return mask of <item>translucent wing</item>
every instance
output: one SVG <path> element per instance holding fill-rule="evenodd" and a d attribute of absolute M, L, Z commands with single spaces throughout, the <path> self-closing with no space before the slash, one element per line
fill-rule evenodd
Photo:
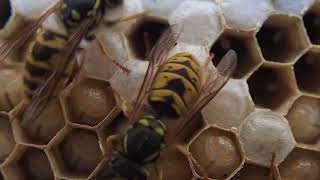
<path fill-rule="evenodd" d="M 56 89 L 61 78 L 64 72 L 78 45 L 87 32 L 89 28 L 93 22 L 92 20 L 84 20 L 79 27 L 70 37 L 67 44 L 66 48 L 54 58 L 55 58 L 59 61 L 55 67 L 53 73 L 49 77 L 35 92 L 30 102 L 24 112 L 21 124 L 23 126 L 29 123 L 40 115 L 42 111 L 46 106 L 49 102 Z"/>
<path fill-rule="evenodd" d="M 227 82 L 233 73 L 236 67 L 237 63 L 237 55 L 233 50 L 229 50 L 225 56 L 223 57 L 221 61 L 217 66 L 214 73 L 210 76 L 206 83 L 204 87 L 201 91 L 199 97 L 195 103 L 190 107 L 188 111 L 183 114 L 176 122 L 175 127 L 171 131 L 173 132 L 168 132 L 167 139 L 167 144 L 172 144 L 179 135 L 195 117 L 207 103 L 209 103 L 217 94 Z"/>
<path fill-rule="evenodd" d="M 143 107 L 149 95 L 152 83 L 160 67 L 167 59 L 168 55 L 170 51 L 175 45 L 180 35 L 180 31 L 177 30 L 179 29 L 178 25 L 171 25 L 161 36 L 155 45 L 152 49 L 148 57 L 149 65 L 142 85 L 138 96 L 132 113 L 129 118 L 129 122 L 133 124 L 136 119 L 137 121 L 137 116 L 140 114 Z"/>
<path fill-rule="evenodd" d="M 34 33 L 40 26 L 48 17 L 51 14 L 55 12 L 60 8 L 61 4 L 60 2 L 58 3 L 47 11 L 36 21 L 29 24 L 25 27 L 24 27 L 22 31 L 18 32 L 17 35 L 14 36 L 6 41 L 0 48 L 0 62 L 2 62 L 12 51 L 13 50 L 18 48 L 24 45 L 26 41 L 30 38 L 31 38 Z"/>

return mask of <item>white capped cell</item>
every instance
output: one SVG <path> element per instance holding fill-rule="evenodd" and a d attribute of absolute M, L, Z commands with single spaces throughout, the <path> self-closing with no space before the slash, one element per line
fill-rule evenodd
<path fill-rule="evenodd" d="M 273 153 L 276 153 L 276 165 L 283 161 L 286 156 L 290 153 L 296 144 L 296 142 L 294 138 L 289 125 L 286 119 L 281 115 L 277 113 L 273 112 L 269 110 L 258 110 L 250 114 L 240 128 L 240 141 L 243 145 L 245 151 L 246 157 L 255 163 L 268 167 L 270 166 L 271 159 Z"/>
<path fill-rule="evenodd" d="M 213 99 L 206 105 L 202 111 L 203 118 L 206 123 L 211 125 L 215 125 L 219 127 L 230 129 L 230 128 L 234 127 L 238 128 L 242 122 L 250 112 L 254 111 L 254 104 L 252 100 L 250 95 L 249 90 L 247 83 L 243 80 L 238 80 L 230 79 L 228 83 L 222 89 L 217 95 L 214 99 Z"/>
<path fill-rule="evenodd" d="M 258 4 L 256 0 L 214 0 L 214 1 L 221 9 L 225 19 L 227 26 L 232 29 L 239 30 L 249 30 L 254 29 L 260 26 L 267 17 L 273 12 L 273 8 L 271 3 L 270 0 L 259 0 Z"/>
<path fill-rule="evenodd" d="M 212 44 L 218 37 L 222 32 L 224 27 L 223 26 L 223 22 L 221 18 L 221 13 L 218 8 L 213 2 L 209 1 L 203 1 L 187 0 L 182 3 L 172 14 L 169 19 L 169 24 L 178 24 L 182 26 L 181 36 L 178 42 L 189 43 L 195 45 L 202 45 L 208 47 L 212 45 Z"/>

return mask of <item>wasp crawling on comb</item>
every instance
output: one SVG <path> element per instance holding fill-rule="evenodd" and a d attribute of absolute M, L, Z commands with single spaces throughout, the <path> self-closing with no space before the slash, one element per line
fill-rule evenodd
<path fill-rule="evenodd" d="M 180 34 L 177 25 L 172 25 L 162 35 L 150 52 L 148 69 L 133 110 L 129 117 L 129 122 L 132 126 L 124 135 L 112 135 L 107 138 L 107 151 L 105 159 L 113 170 L 112 176 L 117 175 L 129 179 L 147 179 L 149 173 L 144 166 L 155 161 L 159 156 L 162 149 L 177 143 L 177 138 L 186 127 L 206 104 L 213 98 L 225 84 L 233 73 L 237 63 L 237 58 L 235 53 L 232 49 L 226 54 L 216 68 L 213 74 L 207 78 L 207 67 L 202 68 L 193 55 L 187 52 L 179 53 L 168 58 L 168 54 L 175 45 Z M 174 130 L 170 132 L 164 123 L 166 117 L 173 118 L 176 123 Z M 147 101 L 148 101 L 152 109 L 159 117 L 149 114 L 140 115 Z M 188 156 L 192 156 L 178 144 L 176 148 Z M 206 173 L 195 160 L 194 162 L 202 171 L 202 175 L 207 179 Z M 116 142 L 121 142 L 121 149 L 116 149 Z M 208 57 L 207 62 L 211 61 L 212 56 Z"/>
<path fill-rule="evenodd" d="M 121 4 L 123 1 L 107 0 L 63 0 L 49 10 L 35 22 L 31 24 L 22 31 L 16 36 L 6 42 L 0 49 L 0 61 L 7 57 L 12 50 L 20 47 L 37 31 L 35 38 L 30 44 L 26 56 L 24 81 L 26 98 L 17 109 L 25 109 L 21 124 L 23 126 L 28 124 L 38 116 L 48 103 L 50 98 L 55 95 L 72 80 L 79 69 L 76 63 L 72 58 L 80 42 L 83 38 L 88 37 L 91 30 L 102 20 L 105 10 Z M 40 27 L 42 22 L 51 14 L 57 12 L 64 25 L 69 35 L 62 35 L 47 29 Z M 114 23 L 130 20 L 144 15 L 145 12 L 133 15 L 124 17 L 114 21 Z M 108 56 L 98 34 L 93 34 L 101 48 L 102 52 Z M 115 65 L 127 73 L 130 71 L 123 67 L 114 60 L 111 60 Z M 16 116 L 14 111 L 12 116 Z M 26 109 L 24 107 L 28 105 Z"/>

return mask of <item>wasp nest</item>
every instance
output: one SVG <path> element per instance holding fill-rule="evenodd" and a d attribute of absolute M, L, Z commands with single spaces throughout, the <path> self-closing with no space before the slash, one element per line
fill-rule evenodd
<path fill-rule="evenodd" d="M 1 179 L 15 180 L 32 179 L 53 179 L 57 180 L 72 179 L 108 179 L 111 170 L 104 158 L 106 151 L 106 138 L 116 133 L 122 133 L 127 129 L 125 116 L 130 110 L 130 103 L 136 98 L 148 65 L 144 36 L 147 31 L 149 44 L 153 46 L 163 31 L 173 24 L 180 24 L 183 28 L 177 44 L 171 53 L 187 51 L 195 55 L 202 65 L 205 61 L 209 52 L 216 54 L 209 69 L 218 64 L 222 56 L 230 49 L 234 49 L 238 56 L 238 65 L 232 78 L 211 102 L 202 111 L 197 121 L 188 127 L 183 136 L 186 148 L 198 163 L 198 166 L 190 157 L 172 147 L 165 149 L 154 164 L 161 173 L 163 179 L 181 179 L 202 178 L 203 173 L 199 166 L 203 168 L 210 179 L 268 179 L 272 154 L 275 152 L 276 178 L 285 180 L 294 179 L 320 180 L 320 80 L 320 2 L 315 0 L 262 0 L 257 3 L 255 0 L 167 0 L 161 1 L 139 0 L 124 0 L 122 5 L 106 12 L 104 19 L 112 19 L 138 12 L 149 10 L 145 17 L 107 27 L 101 24 L 96 28 L 111 57 L 103 56 L 96 41 L 86 44 L 86 57 L 83 72 L 56 99 L 52 100 L 39 117 L 30 124 L 22 126 L 18 117 L 10 119 L 8 113 L 23 99 L 22 69 L 17 56 L 9 56 L 7 63 L 0 65 L 0 157 Z M 1 41 L 5 41 L 21 27 L 41 14 L 56 1 L 52 0 L 33 1 L 29 4 L 19 0 L 5 0 L 0 2 L 0 33 Z M 110 62 L 110 57 L 130 70 L 130 74 L 125 74 Z M 150 164 L 150 179 L 156 179 L 159 174 Z"/>

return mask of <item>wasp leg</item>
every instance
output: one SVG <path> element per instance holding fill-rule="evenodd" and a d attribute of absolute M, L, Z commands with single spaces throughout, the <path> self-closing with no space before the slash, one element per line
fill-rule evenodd
<path fill-rule="evenodd" d="M 142 17 L 144 17 L 148 12 L 146 9 L 145 11 L 138 13 L 133 14 L 125 16 L 122 16 L 118 18 L 111 20 L 105 20 L 104 23 L 105 25 L 109 26 L 119 23 L 132 20 Z"/>
<path fill-rule="evenodd" d="M 123 66 L 114 59 L 107 50 L 106 46 L 103 42 L 102 39 L 98 33 L 94 33 L 93 36 L 95 40 L 96 40 L 101 51 L 107 58 L 109 60 L 121 70 L 125 73 L 128 74 L 130 73 L 130 70 Z"/>
<path fill-rule="evenodd" d="M 199 170 L 200 176 L 201 176 L 205 179 L 203 180 L 209 180 L 208 174 L 205 169 L 201 166 L 193 156 L 187 149 L 186 151 L 186 148 L 181 145 L 177 145 L 176 148 L 183 154 L 191 159 L 193 164 L 194 164 L 197 170 Z"/>
<path fill-rule="evenodd" d="M 114 150 L 117 145 L 116 143 L 120 141 L 121 137 L 120 135 L 116 134 L 117 135 L 112 135 L 107 137 L 106 142 L 107 147 L 106 150 L 106 156 L 109 156 Z"/>
<path fill-rule="evenodd" d="M 270 169 L 269 180 L 274 180 L 276 176 L 275 177 L 276 170 L 276 166 L 275 161 L 276 157 L 276 153 L 273 153 L 272 156 L 270 167 Z"/>
<path fill-rule="evenodd" d="M 155 170 L 157 176 L 157 180 L 163 180 L 163 173 L 162 168 L 158 168 L 158 167 L 155 163 L 153 166 Z"/>

